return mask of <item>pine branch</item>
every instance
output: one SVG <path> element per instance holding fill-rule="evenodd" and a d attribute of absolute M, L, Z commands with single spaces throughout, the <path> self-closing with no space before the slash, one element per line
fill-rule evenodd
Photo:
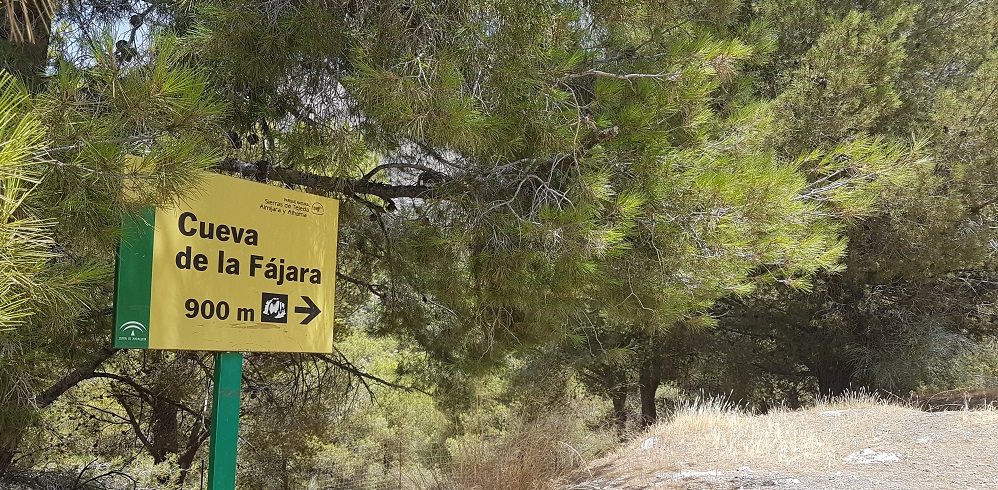
<path fill-rule="evenodd" d="M 594 69 L 583 72 L 570 75 L 564 78 L 567 79 L 582 78 L 591 76 L 614 79 L 628 81 L 635 79 L 646 78 L 669 81 L 678 81 L 680 74 L 679 72 L 667 73 L 663 72 L 654 74 L 650 73 L 641 73 L 619 74 Z"/>
<path fill-rule="evenodd" d="M 348 276 L 337 271 L 335 276 L 338 278 L 353 284 L 360 288 L 368 291 L 378 297 L 384 299 L 387 292 L 386 290 L 386 286 L 379 284 L 368 283 L 358 279 Z"/>
<path fill-rule="evenodd" d="M 983 202 L 968 207 L 969 213 L 974 214 L 978 214 L 985 208 L 994 204 L 998 204 L 998 195 L 997 195 Z"/>
<path fill-rule="evenodd" d="M 95 372 L 86 377 L 89 378 L 102 378 L 116 381 L 128 386 L 135 390 L 138 396 L 151 403 L 152 398 L 159 399 L 197 418 L 203 418 L 204 414 L 198 412 L 187 406 L 172 400 L 157 393 L 148 388 L 141 385 L 137 382 L 130 378 L 112 373 L 102 372 Z"/>
<path fill-rule="evenodd" d="M 415 144 L 429 155 L 439 162 L 446 165 L 457 168 L 461 168 L 463 167 L 447 159 L 439 152 L 431 146 L 426 144 L 422 142 L 416 142 Z"/>
<path fill-rule="evenodd" d="M 401 169 L 408 169 L 419 170 L 423 172 L 436 172 L 436 171 L 424 165 L 404 163 L 389 163 L 383 164 L 377 166 L 362 177 L 360 181 L 365 182 L 370 181 L 371 178 L 380 171 L 394 168 Z"/>
<path fill-rule="evenodd" d="M 137 417 L 124 399 L 115 397 L 119 402 L 119 405 L 123 408 L 128 417 L 127 420 L 136 436 L 137 436 L 144 447 L 149 454 L 155 454 L 154 446 L 152 442 L 142 431 Z"/>
<path fill-rule="evenodd" d="M 83 380 L 91 378 L 99 367 L 107 360 L 115 354 L 116 350 L 110 347 L 106 347 L 97 353 L 98 354 L 81 367 L 66 375 L 57 381 L 50 387 L 44 391 L 32 400 L 32 405 L 37 408 L 42 408 L 46 407 L 52 403 L 60 396 Z"/>
<path fill-rule="evenodd" d="M 467 186 L 453 185 L 458 182 L 449 175 L 420 164 L 410 163 L 389 163 L 379 165 L 358 179 L 324 176 L 272 164 L 265 160 L 250 162 L 228 156 L 216 165 L 215 170 L 236 173 L 262 182 L 275 181 L 290 185 L 296 185 L 355 198 L 378 214 L 396 209 L 392 199 L 411 198 L 451 201 L 457 200 L 466 190 Z M 511 198 L 503 202 L 508 204 L 515 200 L 524 180 L 537 179 L 549 186 L 555 170 L 565 170 L 584 156 L 589 155 L 593 148 L 614 138 L 621 132 L 618 126 L 599 130 L 595 130 L 582 141 L 574 153 L 522 159 L 493 169 L 486 174 L 495 175 L 509 169 L 519 168 L 525 164 L 534 168 L 516 185 L 505 190 L 513 194 Z M 422 170 L 418 181 L 414 184 L 403 185 L 374 182 L 370 180 L 378 172 L 393 168 L 402 168 Z M 431 156 L 446 165 L 456 166 L 430 147 L 423 144 L 418 145 Z M 368 200 L 362 196 L 376 196 L 387 203 L 382 207 Z M 547 180 L 540 177 L 546 174 Z M 481 175 L 484 179 L 490 175 Z"/>
<path fill-rule="evenodd" d="M 347 372 L 355 376 L 365 387 L 369 394 L 374 395 L 373 391 L 367 381 L 371 381 L 390 388 L 401 390 L 407 392 L 417 391 L 421 393 L 427 394 L 426 392 L 415 387 L 398 384 L 368 373 L 361 370 L 348 360 L 338 349 L 334 349 L 336 353 L 340 358 L 339 360 L 325 354 L 317 354 L 318 358 Z"/>
<path fill-rule="evenodd" d="M 314 189 L 351 196 L 369 195 L 378 197 L 386 201 L 398 198 L 446 199 L 449 195 L 432 186 L 424 185 L 393 185 L 363 180 L 318 175 L 271 164 L 266 166 L 251 162 L 246 162 L 230 157 L 222 160 L 216 168 L 218 170 L 238 173 L 243 176 L 276 181 L 291 185 L 298 185 Z"/>

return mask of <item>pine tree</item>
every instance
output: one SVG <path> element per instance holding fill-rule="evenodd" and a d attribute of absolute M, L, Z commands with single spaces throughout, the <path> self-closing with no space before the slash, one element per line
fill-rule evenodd
<path fill-rule="evenodd" d="M 24 145 L 23 154 L 11 151 L 11 171 L 31 185 L 10 181 L 8 205 L 15 218 L 9 224 L 25 229 L 12 236 L 5 249 L 24 253 L 24 260 L 43 261 L 45 266 L 23 280 L 13 278 L 22 290 L 14 289 L 5 298 L 4 312 L 12 308 L 35 314 L 3 332 L 5 348 L 0 356 L 5 397 L 0 406 L 4 422 L 0 429 L 0 473 L 10 465 L 23 432 L 39 408 L 44 408 L 79 382 L 93 376 L 114 353 L 107 341 L 111 326 L 114 259 L 121 214 L 146 205 L 168 203 L 195 189 L 199 176 L 219 159 L 213 122 L 223 107 L 207 93 L 205 75 L 183 63 L 175 41 L 165 36 L 156 43 L 156 48 L 126 65 L 114 53 L 113 40 L 103 40 L 91 54 L 89 66 L 77 66 L 63 59 L 40 91 L 29 98 L 26 93 L 13 91 L 14 82 L 8 81 L 4 120 L 14 129 L 9 135 L 12 150 Z M 18 240 L 32 245 L 18 248 Z"/>
<path fill-rule="evenodd" d="M 820 277 L 810 295 L 769 288 L 728 308 L 721 332 L 727 332 L 709 346 L 752 344 L 756 369 L 739 368 L 752 359 L 732 352 L 730 371 L 789 384 L 787 389 L 835 395 L 851 388 L 884 389 L 896 394 L 959 381 L 967 374 L 954 373 L 949 365 L 993 330 L 994 266 L 994 160 L 987 115 L 992 109 L 994 39 L 990 31 L 978 29 L 997 14 L 993 1 L 969 5 L 945 2 L 875 2 L 857 9 L 850 3 L 794 1 L 762 3 L 760 14 L 778 26 L 782 43 L 776 53 L 785 69 L 769 71 L 763 78 L 786 111 L 784 118 L 790 128 L 780 150 L 793 154 L 810 145 L 840 138 L 863 142 L 875 137 L 905 151 L 902 143 L 915 137 L 920 143 L 911 147 L 908 177 L 901 183 L 880 187 L 870 212 L 853 218 L 847 230 L 850 242 L 843 272 Z M 813 47 L 795 35 L 808 31 Z M 850 171 L 856 158 L 850 155 L 844 168 Z M 800 54 L 804 60 L 799 66 L 789 63 Z"/>
<path fill-rule="evenodd" d="M 11 361 L 25 356 L 27 348 L 20 338 L 40 305 L 34 298 L 53 291 L 46 282 L 47 264 L 54 256 L 53 223 L 38 216 L 30 206 L 31 194 L 37 190 L 41 176 L 36 166 L 42 159 L 41 153 L 44 130 L 37 116 L 29 110 L 26 89 L 9 74 L 0 73 L 0 180 L 0 239 L 4 253 L 0 259 L 0 347 L 4 353 L 2 362 L 4 367 L 0 372 L 0 392 L 4 393 L 0 405 L 0 444 L 7 446 L 16 444 L 28 415 L 20 400 L 29 396 L 24 387 L 24 382 Z M 9 465 L 12 454 L 0 454 L 0 469 Z"/>
<path fill-rule="evenodd" d="M 888 131 L 895 121 L 920 121 L 922 99 L 905 98 L 897 74 L 907 69 L 908 30 L 921 24 L 916 9 L 886 7 L 883 16 L 859 11 L 814 21 L 817 4 L 799 0 L 753 6 L 735 0 L 600 2 L 260 2 L 221 0 L 189 8 L 185 2 L 157 2 L 141 8 L 122 2 L 66 3 L 55 17 L 71 26 L 48 38 L 54 57 L 21 69 L 21 78 L 34 80 L 33 109 L 45 127 L 43 181 L 32 194 L 31 207 L 39 218 L 52 220 L 56 262 L 50 284 L 63 296 L 41 308 L 26 331 L 45 333 L 22 345 L 43 363 L 8 356 L 0 361 L 24 369 L 11 378 L 32 380 L 25 390 L 53 399 L 103 366 L 124 370 L 128 360 L 109 363 L 110 264 L 120 215 L 143 205 L 169 203 L 195 187 L 204 171 L 224 172 L 341 199 L 337 317 L 364 308 L 375 320 L 354 326 L 419 348 L 443 375 L 441 384 L 509 362 L 512 356 L 556 341 L 614 339 L 589 367 L 609 367 L 608 390 L 623 376 L 639 374 L 646 402 L 669 372 L 667 343 L 677 329 L 712 326 L 715 302 L 730 295 L 769 294 L 778 283 L 784 296 L 811 291 L 852 259 L 845 245 L 895 196 L 929 169 L 924 148 Z M 127 18 L 133 28 L 119 39 L 87 30 L 95 21 Z M 813 50 L 792 41 L 796 18 L 822 27 Z M 11 455 L 28 420 L 18 416 L 0 453 Z M 143 38 L 144 26 L 173 29 Z M 175 446 L 147 445 L 161 457 Z M 189 397 L 180 389 L 165 399 Z M 837 13 L 851 2 L 828 6 Z"/>

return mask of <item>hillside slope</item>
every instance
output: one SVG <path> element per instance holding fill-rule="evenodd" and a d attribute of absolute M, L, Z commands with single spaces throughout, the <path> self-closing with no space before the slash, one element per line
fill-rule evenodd
<path fill-rule="evenodd" d="M 671 421 L 656 426 L 620 450 L 592 464 L 564 489 L 579 490 L 712 489 L 833 489 L 837 490 L 998 489 L 998 411 L 929 412 L 867 400 L 853 400 L 794 412 L 784 411 L 756 417 L 730 410 L 717 403 L 698 404 L 679 411 Z"/>

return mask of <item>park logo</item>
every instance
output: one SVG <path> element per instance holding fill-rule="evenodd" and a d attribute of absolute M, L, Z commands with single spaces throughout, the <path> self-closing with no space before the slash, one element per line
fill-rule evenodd
<path fill-rule="evenodd" d="M 138 334 L 143 334 L 147 332 L 147 327 L 141 323 L 137 321 L 128 321 L 120 326 L 120 331 L 123 333 L 127 333 L 130 337 L 134 337 Z"/>
<path fill-rule="evenodd" d="M 261 321 L 272 323 L 287 323 L 287 316 L 288 294 L 265 293 L 265 291 L 262 295 Z"/>

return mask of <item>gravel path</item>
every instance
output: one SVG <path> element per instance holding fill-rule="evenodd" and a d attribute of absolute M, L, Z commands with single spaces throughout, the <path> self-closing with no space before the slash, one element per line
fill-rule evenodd
<path fill-rule="evenodd" d="M 654 429 L 623 450 L 591 465 L 586 476 L 564 487 L 571 490 L 722 489 L 756 489 L 899 490 L 998 489 L 998 411 L 924 412 L 909 408 L 872 404 L 864 407 L 784 413 L 754 417 L 742 415 L 739 423 L 719 418 L 712 424 L 667 424 Z"/>

